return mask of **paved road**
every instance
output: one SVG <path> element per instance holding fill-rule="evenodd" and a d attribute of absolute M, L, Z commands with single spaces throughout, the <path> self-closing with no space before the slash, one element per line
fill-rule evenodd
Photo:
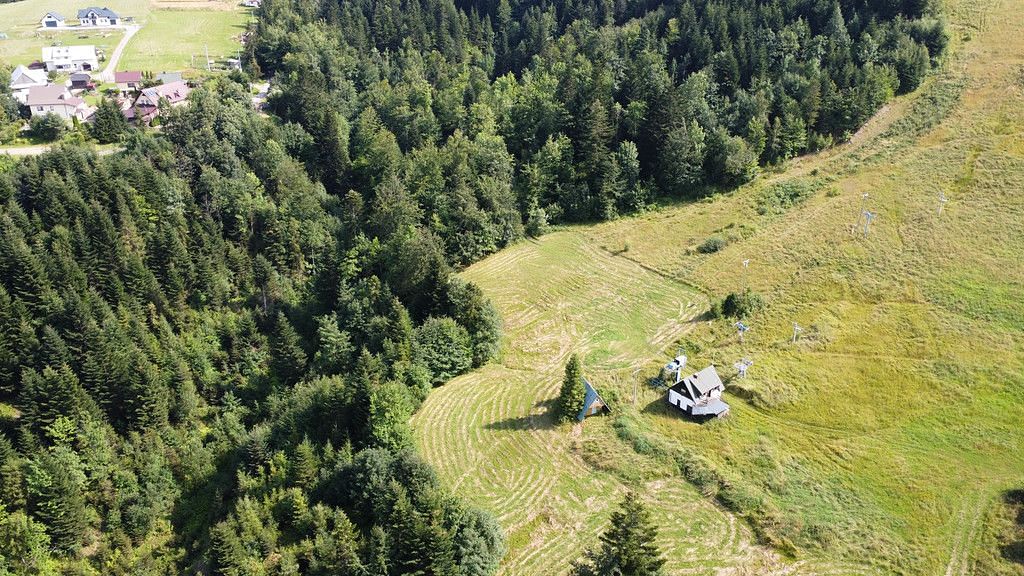
<path fill-rule="evenodd" d="M 113 82 L 117 65 L 124 49 L 129 41 L 140 28 L 138 25 L 125 26 L 125 33 L 109 58 L 105 67 L 99 75 L 99 79 L 104 82 Z"/>

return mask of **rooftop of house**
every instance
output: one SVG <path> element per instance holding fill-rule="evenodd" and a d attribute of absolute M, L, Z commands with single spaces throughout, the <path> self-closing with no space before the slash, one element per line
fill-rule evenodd
<path fill-rule="evenodd" d="M 45 84 L 48 77 L 45 70 L 33 69 L 20 65 L 11 72 L 11 85 L 20 84 L 30 83 Z"/>
<path fill-rule="evenodd" d="M 56 20 L 65 20 L 64 16 L 56 12 L 47 12 L 44 16 L 44 18 L 49 17 L 50 17 Z"/>
<path fill-rule="evenodd" d="M 724 386 L 713 364 L 689 376 L 683 378 L 670 389 L 690 397 L 689 386 L 692 386 L 694 392 L 700 397 L 705 396 L 715 389 L 724 389 Z"/>
<path fill-rule="evenodd" d="M 181 81 L 176 81 L 144 89 L 141 93 L 152 101 L 156 101 L 162 98 L 166 98 L 171 104 L 182 101 L 187 97 L 191 90 L 185 82 Z"/>
<path fill-rule="evenodd" d="M 118 83 L 137 82 L 141 82 L 142 78 L 142 71 L 125 71 L 123 72 L 115 72 L 115 82 Z"/>
<path fill-rule="evenodd" d="M 89 15 L 94 14 L 99 17 L 116 18 L 119 16 L 113 11 L 107 7 L 99 8 L 94 6 L 78 10 L 78 17 L 79 19 L 92 17 Z"/>
<path fill-rule="evenodd" d="M 50 46 L 42 48 L 42 57 L 44 61 L 48 61 L 66 59 L 96 59 L 96 54 L 95 47 L 91 45 L 81 45 L 79 46 Z"/>
<path fill-rule="evenodd" d="M 168 84 L 179 81 L 183 81 L 183 77 L 181 72 L 163 72 L 156 75 L 156 80 L 163 84 Z"/>
<path fill-rule="evenodd" d="M 692 407 L 691 412 L 693 416 L 708 416 L 712 415 L 717 416 L 729 411 L 729 405 L 720 399 L 716 398 L 704 404 L 699 404 Z"/>
<path fill-rule="evenodd" d="M 55 84 L 50 84 L 43 86 L 34 86 L 29 89 L 26 101 L 27 106 L 33 106 L 63 104 L 73 106 L 77 106 L 85 102 L 81 99 L 70 95 L 64 86 Z"/>
<path fill-rule="evenodd" d="M 696 390 L 703 395 L 708 393 L 712 390 L 725 388 L 714 366 L 709 364 L 709 366 L 688 377 L 683 380 L 690 380 Z"/>

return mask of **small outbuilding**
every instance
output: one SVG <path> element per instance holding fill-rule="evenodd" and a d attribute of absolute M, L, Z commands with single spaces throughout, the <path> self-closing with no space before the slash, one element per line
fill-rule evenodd
<path fill-rule="evenodd" d="M 668 389 L 667 400 L 669 404 L 694 417 L 722 417 L 728 414 L 730 406 L 721 399 L 724 386 L 713 364 L 701 370 L 686 377 L 677 377 L 676 383 Z"/>
<path fill-rule="evenodd" d="M 66 26 L 66 21 L 64 16 L 56 12 L 47 12 L 42 18 L 40 22 L 41 27 L 48 28 L 62 28 Z"/>
<path fill-rule="evenodd" d="M 89 72 L 72 72 L 69 77 L 72 89 L 91 89 L 95 87 Z"/>
<path fill-rule="evenodd" d="M 577 421 L 583 421 L 586 417 L 598 414 L 604 412 L 610 412 L 610 408 L 590 382 L 584 379 L 585 391 L 585 396 L 583 406 L 577 417 Z"/>

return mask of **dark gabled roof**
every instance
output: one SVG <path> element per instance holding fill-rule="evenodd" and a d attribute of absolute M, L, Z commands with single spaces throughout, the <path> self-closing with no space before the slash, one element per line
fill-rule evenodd
<path fill-rule="evenodd" d="M 47 16 L 51 17 L 56 20 L 65 20 L 65 18 L 60 14 L 56 12 L 47 12 L 44 16 L 43 18 L 46 18 Z"/>
<path fill-rule="evenodd" d="M 578 413 L 577 420 L 582 422 L 585 418 L 587 412 L 595 400 L 600 400 L 602 404 L 606 409 L 610 410 L 607 404 L 593 386 L 584 377 L 583 381 L 585 386 L 585 396 L 582 410 Z"/>
<path fill-rule="evenodd" d="M 84 9 L 80 9 L 78 12 L 78 18 L 80 19 L 89 17 L 89 13 L 95 13 L 98 17 L 118 18 L 118 15 L 110 9 L 106 7 L 101 8 L 95 7 L 89 7 Z"/>

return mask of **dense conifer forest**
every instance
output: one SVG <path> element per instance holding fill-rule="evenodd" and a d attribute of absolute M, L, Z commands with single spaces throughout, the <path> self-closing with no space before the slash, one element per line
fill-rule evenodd
<path fill-rule="evenodd" d="M 947 34 L 933 4 L 925 0 L 634 1 L 264 0 L 245 50 L 246 71 L 207 81 L 186 107 L 169 111 L 159 135 L 131 131 L 121 153 L 105 157 L 69 144 L 35 158 L 0 163 L 0 574 L 159 574 L 484 575 L 496 572 L 505 540 L 493 516 L 463 503 L 414 452 L 408 418 L 432 388 L 493 358 L 499 348 L 501 320 L 481 291 L 453 272 L 552 223 L 613 218 L 668 198 L 694 197 L 747 182 L 760 168 L 844 140 L 893 95 L 913 90 L 943 53 Z M 252 111 L 246 75 L 273 77 L 269 116 Z"/>

